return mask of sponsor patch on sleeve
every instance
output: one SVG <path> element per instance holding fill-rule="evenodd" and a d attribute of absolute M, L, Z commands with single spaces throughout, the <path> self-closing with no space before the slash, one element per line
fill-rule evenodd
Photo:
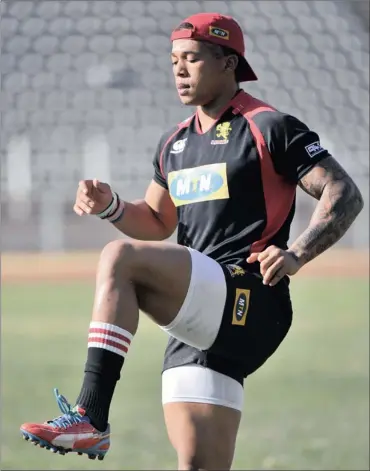
<path fill-rule="evenodd" d="M 305 146 L 305 149 L 310 158 L 312 158 L 324 151 L 326 150 L 321 146 L 319 141 L 317 141 Z"/>

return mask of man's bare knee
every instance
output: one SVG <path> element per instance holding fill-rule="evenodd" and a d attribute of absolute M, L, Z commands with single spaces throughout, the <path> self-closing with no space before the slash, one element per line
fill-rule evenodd
<path fill-rule="evenodd" d="M 108 274 L 112 276 L 118 275 L 129 274 L 134 262 L 135 252 L 132 241 L 127 240 L 116 240 L 108 243 L 101 252 L 99 263 L 99 273 Z"/>

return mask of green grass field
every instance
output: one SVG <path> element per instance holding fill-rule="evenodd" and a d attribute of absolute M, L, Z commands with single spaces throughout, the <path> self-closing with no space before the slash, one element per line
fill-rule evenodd
<path fill-rule="evenodd" d="M 297 278 L 292 285 L 295 319 L 291 332 L 278 352 L 256 373 L 247 381 L 245 407 L 233 469 L 348 470 L 369 470 L 369 280 L 315 279 Z M 40 421 L 53 418 L 59 411 L 54 400 L 53 387 L 57 388 L 73 402 L 79 390 L 86 354 L 87 327 L 89 322 L 94 286 L 85 282 L 50 284 L 2 285 L 2 457 L 1 470 L 100 469 L 118 470 L 131 469 L 176 469 L 176 457 L 168 442 L 162 419 L 160 383 L 160 372 L 166 336 L 148 320 L 142 319 L 113 402 L 111 420 L 113 432 L 112 447 L 104 462 L 89 461 L 86 457 L 54 455 L 20 440 L 19 427 L 24 421 Z"/>

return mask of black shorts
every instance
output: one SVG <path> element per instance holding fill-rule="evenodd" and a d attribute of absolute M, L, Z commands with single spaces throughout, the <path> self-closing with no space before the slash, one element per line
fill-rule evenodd
<path fill-rule="evenodd" d="M 195 364 L 207 367 L 230 377 L 243 384 L 245 378 L 250 375 L 263 365 L 270 356 L 274 353 L 289 331 L 292 321 L 292 306 L 290 297 L 288 280 L 284 279 L 273 287 L 263 285 L 261 274 L 240 271 L 236 273 L 225 266 L 222 266 L 225 275 L 227 287 L 227 296 L 221 325 L 215 341 L 208 350 L 202 351 L 188 345 L 170 336 L 165 354 L 163 371 L 170 368 L 191 364 Z"/>

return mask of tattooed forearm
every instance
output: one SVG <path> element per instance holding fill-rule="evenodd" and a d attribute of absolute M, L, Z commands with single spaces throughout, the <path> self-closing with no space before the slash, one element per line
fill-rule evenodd
<path fill-rule="evenodd" d="M 363 199 L 357 186 L 341 166 L 332 157 L 328 157 L 318 164 L 300 181 L 299 186 L 307 193 L 319 200 L 308 227 L 291 246 L 290 250 L 296 255 L 303 265 L 316 257 L 332 246 L 344 235 L 363 208 Z"/>

